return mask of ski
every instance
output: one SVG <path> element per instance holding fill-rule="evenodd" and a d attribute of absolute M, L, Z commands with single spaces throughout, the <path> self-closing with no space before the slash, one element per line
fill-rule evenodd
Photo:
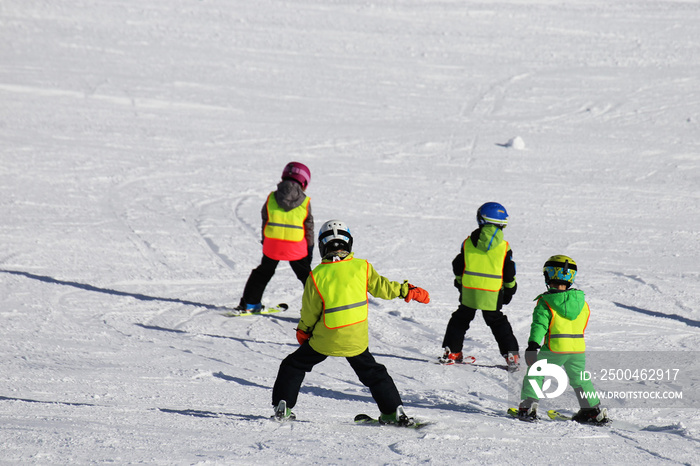
<path fill-rule="evenodd" d="M 453 360 L 448 360 L 441 358 L 443 357 L 438 358 L 437 364 L 446 366 L 457 365 L 467 365 L 475 363 L 476 359 L 472 356 L 465 356 L 461 362 L 457 362 Z"/>
<path fill-rule="evenodd" d="M 413 420 L 412 423 L 406 425 L 402 425 L 382 422 L 378 419 L 366 414 L 359 414 L 355 416 L 354 421 L 357 424 L 367 425 L 386 426 L 384 425 L 403 428 L 415 429 L 419 429 L 426 426 L 431 423 L 425 422 L 421 422 Z"/>
<path fill-rule="evenodd" d="M 512 407 L 507 409 L 507 414 L 521 421 L 526 422 L 536 422 L 540 419 L 536 417 L 533 418 L 527 417 L 520 417 L 519 414 L 519 409 L 517 408 Z"/>
<path fill-rule="evenodd" d="M 573 421 L 573 417 L 561 413 L 556 410 L 552 409 L 546 412 L 548 418 L 553 421 Z M 533 422 L 539 420 L 536 418 L 523 418 L 519 417 L 519 412 L 518 408 L 511 407 L 507 409 L 507 414 L 517 419 L 527 422 Z M 604 422 L 597 422 L 583 423 L 597 426 L 601 426 L 606 425 L 612 422 L 607 416 L 607 410 L 608 409 L 604 408 Z"/>
<path fill-rule="evenodd" d="M 551 420 L 558 421 L 574 421 L 572 416 L 565 415 L 555 410 L 548 410 L 547 415 Z M 601 420 L 596 422 L 583 422 L 583 424 L 588 424 L 596 426 L 603 426 L 611 423 L 612 421 L 607 416 L 607 408 L 603 408 L 599 416 Z"/>
<path fill-rule="evenodd" d="M 573 417 L 562 414 L 555 410 L 548 410 L 547 412 L 547 416 L 552 420 L 569 421 L 573 419 L 571 418 Z"/>
<path fill-rule="evenodd" d="M 237 317 L 259 315 L 270 314 L 277 313 L 285 311 L 290 307 L 285 303 L 281 303 L 274 306 L 267 307 L 263 306 L 262 310 L 255 312 L 247 311 L 243 308 L 234 308 L 234 310 L 229 312 L 222 313 L 223 316 L 228 317 Z"/>

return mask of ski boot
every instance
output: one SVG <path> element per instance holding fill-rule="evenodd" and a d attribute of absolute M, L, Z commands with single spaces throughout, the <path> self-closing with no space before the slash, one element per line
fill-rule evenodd
<path fill-rule="evenodd" d="M 457 353 L 452 353 L 449 347 L 444 348 L 445 354 L 441 357 L 437 359 L 440 364 L 446 365 L 459 364 L 463 363 L 463 354 L 461 351 Z"/>
<path fill-rule="evenodd" d="M 572 415 L 572 420 L 581 423 L 587 424 L 604 425 L 611 422 L 607 414 L 607 408 L 601 409 L 599 405 L 591 408 L 581 408 L 573 417 Z"/>
<path fill-rule="evenodd" d="M 256 303 L 258 304 L 246 304 L 246 312 L 253 312 L 251 313 L 261 312 L 264 308 L 261 303 Z"/>
<path fill-rule="evenodd" d="M 294 420 L 296 419 L 296 415 L 292 412 L 290 408 L 287 408 L 286 400 L 281 400 L 275 408 L 274 415 L 274 419 L 281 422 L 281 421 Z"/>
<path fill-rule="evenodd" d="M 241 298 L 238 305 L 233 309 L 241 312 L 249 312 L 254 313 L 262 311 L 264 308 L 261 303 L 253 304 L 246 303 L 246 301 L 242 298 Z"/>
<path fill-rule="evenodd" d="M 518 419 L 524 421 L 529 422 L 533 422 L 538 420 L 537 414 L 538 402 L 533 402 L 529 407 L 521 405 L 518 411 Z"/>
<path fill-rule="evenodd" d="M 507 364 L 507 370 L 510 372 L 517 372 L 520 368 L 520 358 L 518 353 L 510 353 L 504 356 Z"/>
<path fill-rule="evenodd" d="M 398 405 L 396 412 L 389 414 L 381 414 L 378 421 L 382 424 L 391 424 L 403 427 L 413 426 L 415 422 L 413 418 L 407 416 L 404 409 L 402 405 Z"/>

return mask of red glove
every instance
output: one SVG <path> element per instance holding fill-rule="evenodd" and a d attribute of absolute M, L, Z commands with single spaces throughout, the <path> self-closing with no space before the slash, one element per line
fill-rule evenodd
<path fill-rule="evenodd" d="M 413 300 L 426 304 L 430 302 L 430 297 L 428 292 L 420 287 L 416 287 L 409 283 L 408 286 L 408 291 L 405 300 L 407 303 Z"/>
<path fill-rule="evenodd" d="M 298 328 L 296 330 L 296 338 L 300 345 L 302 345 L 311 338 L 311 333 L 309 333 Z"/>

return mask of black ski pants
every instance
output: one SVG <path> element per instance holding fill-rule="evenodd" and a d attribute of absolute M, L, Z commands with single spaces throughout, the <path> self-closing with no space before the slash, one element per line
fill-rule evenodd
<path fill-rule="evenodd" d="M 500 354 L 505 357 L 510 353 L 519 353 L 519 347 L 511 326 L 506 316 L 499 310 L 495 311 L 481 311 L 485 322 L 489 327 L 499 347 Z M 477 310 L 460 304 L 458 308 L 452 315 L 448 323 L 443 341 L 443 347 L 449 347 L 451 352 L 462 352 L 465 335 L 470 326 L 470 324 L 475 317 Z"/>
<path fill-rule="evenodd" d="M 275 272 L 279 261 L 275 260 L 263 255 L 259 266 L 252 270 L 244 289 L 242 301 L 248 304 L 256 304 L 260 303 L 265 289 Z M 311 253 L 305 257 L 299 260 L 289 262 L 292 269 L 299 280 L 305 285 L 306 280 L 311 270 Z"/>
<path fill-rule="evenodd" d="M 273 389 L 272 396 L 273 406 L 277 406 L 281 400 L 285 400 L 289 408 L 295 407 L 299 392 L 306 373 L 311 371 L 315 365 L 325 360 L 327 356 L 315 351 L 307 341 L 294 352 L 287 356 L 281 363 Z M 384 365 L 376 362 L 371 352 L 367 349 L 362 353 L 356 356 L 346 358 L 362 383 L 369 388 L 371 394 L 378 406 L 381 413 L 388 414 L 394 413 L 402 401 L 394 382 Z"/>

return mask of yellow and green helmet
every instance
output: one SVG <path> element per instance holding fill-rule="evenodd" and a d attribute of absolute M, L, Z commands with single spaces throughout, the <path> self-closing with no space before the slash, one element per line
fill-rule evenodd
<path fill-rule="evenodd" d="M 571 258 L 565 255 L 553 255 L 544 264 L 543 270 L 545 281 L 548 287 L 553 287 L 561 284 L 566 285 L 567 289 L 573 285 L 577 271 L 577 266 L 575 261 Z"/>

